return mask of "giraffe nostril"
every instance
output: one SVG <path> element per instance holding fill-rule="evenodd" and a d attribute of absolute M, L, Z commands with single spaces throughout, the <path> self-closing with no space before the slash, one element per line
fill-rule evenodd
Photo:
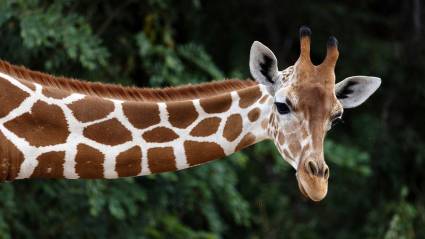
<path fill-rule="evenodd" d="M 327 166 L 325 166 L 324 174 L 324 178 L 327 180 L 329 177 L 329 167 Z"/>
<path fill-rule="evenodd" d="M 318 175 L 318 168 L 316 163 L 312 160 L 308 160 L 306 165 L 307 171 L 310 173 L 308 174 L 314 175 Z"/>

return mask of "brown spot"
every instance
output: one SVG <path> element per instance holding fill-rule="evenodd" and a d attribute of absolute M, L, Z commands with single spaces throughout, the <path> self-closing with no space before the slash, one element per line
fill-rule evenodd
<path fill-rule="evenodd" d="M 238 114 L 234 114 L 230 116 L 227 119 L 224 129 L 223 133 L 223 137 L 227 139 L 227 140 L 231 142 L 233 141 L 241 134 L 242 130 L 242 117 Z"/>
<path fill-rule="evenodd" d="M 167 102 L 166 107 L 167 105 L 167 110 L 169 114 L 169 122 L 175 127 L 181 128 L 185 128 L 187 127 L 197 119 L 198 115 L 198 114 L 192 102 L 193 101 L 182 101 L 178 102 Z"/>
<path fill-rule="evenodd" d="M 62 99 L 67 97 L 71 95 L 70 92 L 65 91 L 60 89 L 56 89 L 51 87 L 48 87 L 44 86 L 42 90 L 42 94 L 47 97 L 49 97 L 57 99 Z"/>
<path fill-rule="evenodd" d="M 283 150 L 284 156 L 285 156 L 287 160 L 291 160 L 292 162 L 292 158 L 290 153 L 285 149 Z"/>
<path fill-rule="evenodd" d="M 265 119 L 261 122 L 261 127 L 264 129 L 266 129 L 268 125 L 268 121 L 269 120 Z"/>
<path fill-rule="evenodd" d="M 8 114 L 14 109 L 18 107 L 18 106 L 30 95 L 25 92 L 17 87 L 13 85 L 8 81 L 4 79 L 0 78 L 0 90 L 1 88 L 0 97 L 1 106 L 0 109 L 0 117 L 4 117 Z"/>
<path fill-rule="evenodd" d="M 273 125 L 275 120 L 275 114 L 274 113 L 270 113 L 272 114 L 270 115 L 268 124 L 271 125 Z"/>
<path fill-rule="evenodd" d="M 61 108 L 55 105 L 50 105 L 42 101 L 38 101 L 33 106 L 30 113 L 26 113 L 6 123 L 5 127 L 14 132 L 18 136 L 27 140 L 32 146 L 45 146 L 65 143 L 68 136 L 69 135 L 68 126 Z"/>
<path fill-rule="evenodd" d="M 187 158 L 187 161 L 191 166 L 207 162 L 216 159 L 220 158 L 225 156 L 224 150 L 217 143 L 209 142 L 186 141 L 185 141 L 184 146 Z"/>
<path fill-rule="evenodd" d="M 86 96 L 85 98 L 80 100 L 73 103 L 68 106 L 72 111 L 74 115 L 79 121 L 83 122 L 87 122 L 96 120 L 101 119 L 105 117 L 114 110 L 114 106 L 112 102 L 108 100 L 101 99 L 96 97 Z"/>
<path fill-rule="evenodd" d="M 158 106 L 156 103 L 148 103 L 130 102 L 126 102 L 122 104 L 124 113 L 127 117 L 130 123 L 136 128 L 143 129 L 159 123 L 160 119 L 159 113 L 160 114 Z"/>
<path fill-rule="evenodd" d="M 164 127 L 158 127 L 151 130 L 147 131 L 143 134 L 143 138 L 148 142 L 153 142 L 160 143 L 172 141 L 175 139 L 177 139 L 179 136 L 172 130 L 168 128 Z"/>
<path fill-rule="evenodd" d="M 217 130 L 221 121 L 222 120 L 218 117 L 211 117 L 203 120 L 196 125 L 196 127 L 194 127 L 190 133 L 193 136 L 201 137 L 204 136 L 208 136 L 214 134 Z"/>
<path fill-rule="evenodd" d="M 216 96 L 208 98 L 204 98 L 200 100 L 200 104 L 206 113 L 220 113 L 225 112 L 230 109 L 232 101 L 231 96 L 230 94 L 224 94 L 222 95 Z"/>
<path fill-rule="evenodd" d="M 264 104 L 268 98 L 268 95 L 264 95 L 260 100 L 259 103 Z"/>
<path fill-rule="evenodd" d="M 54 152 L 48 152 L 41 155 L 37 158 L 38 162 L 38 164 L 30 178 L 63 178 L 63 172 L 64 168 L 63 164 L 65 163 L 64 156 L 65 158 L 65 152 L 61 151 L 62 152 L 56 152 L 52 151 Z"/>
<path fill-rule="evenodd" d="M 304 127 L 302 127 L 301 130 L 301 134 L 303 139 L 306 139 L 307 138 L 309 134 L 306 128 Z"/>
<path fill-rule="evenodd" d="M 257 86 L 253 87 L 238 91 L 239 97 L 240 97 L 239 106 L 242 108 L 246 108 L 255 103 L 261 96 L 262 95 L 259 87 Z"/>
<path fill-rule="evenodd" d="M 109 120 L 91 125 L 84 129 L 83 134 L 84 136 L 97 142 L 103 144 L 112 145 L 116 145 L 124 143 L 131 140 L 132 138 L 130 131 L 123 126 L 118 120 L 114 118 Z"/>
<path fill-rule="evenodd" d="M 286 138 L 286 140 L 288 143 L 289 144 L 294 143 L 292 142 L 297 142 L 299 141 L 296 133 L 294 132 L 289 134 L 288 134 Z"/>
<path fill-rule="evenodd" d="M 292 155 L 296 156 L 299 155 L 299 154 L 301 150 L 301 146 L 299 142 L 297 141 L 292 141 L 289 145 L 289 150 L 291 151 Z"/>
<path fill-rule="evenodd" d="M 285 140 L 284 139 L 284 134 L 280 131 L 278 134 L 277 140 L 278 138 L 278 143 L 281 145 L 283 145 Z"/>
<path fill-rule="evenodd" d="M 237 146 L 235 150 L 236 151 L 238 151 L 251 145 L 254 143 L 255 143 L 255 136 L 251 133 L 247 133 L 242 139 Z"/>
<path fill-rule="evenodd" d="M 279 133 L 277 129 L 275 128 L 273 132 L 273 137 L 276 138 L 277 138 L 278 134 Z"/>
<path fill-rule="evenodd" d="M 24 156 L 20 150 L 1 133 L 0 134 L 0 182 L 6 180 L 12 180 L 16 178 L 19 172 L 20 167 L 24 160 Z"/>
<path fill-rule="evenodd" d="M 141 150 L 139 146 L 135 146 L 123 152 L 118 155 L 116 161 L 116 170 L 118 174 L 119 177 L 123 177 L 134 176 L 138 175 L 141 171 L 141 160 L 142 154 Z"/>
<path fill-rule="evenodd" d="M 271 133 L 275 132 L 273 130 L 275 129 L 269 128 L 268 127 L 267 132 L 270 136 L 271 135 L 273 134 Z"/>
<path fill-rule="evenodd" d="M 259 108 L 255 108 L 253 109 L 248 113 L 248 117 L 251 122 L 254 122 L 259 118 L 261 111 Z"/>
<path fill-rule="evenodd" d="M 99 178 L 103 178 L 103 170 L 104 156 L 101 152 L 96 149 L 84 144 L 79 144 L 77 147 L 77 154 L 75 159 L 76 163 L 75 169 L 77 174 L 82 178 L 91 179 Z"/>
<path fill-rule="evenodd" d="M 148 158 L 149 168 L 152 173 L 157 173 L 169 171 L 175 171 L 177 170 L 175 160 L 174 152 L 172 147 L 159 147 L 157 148 L 152 148 L 148 150 Z"/>

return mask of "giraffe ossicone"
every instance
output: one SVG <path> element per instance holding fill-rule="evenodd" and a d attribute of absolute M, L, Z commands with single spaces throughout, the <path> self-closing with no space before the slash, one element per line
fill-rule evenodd
<path fill-rule="evenodd" d="M 338 57 L 337 42 L 335 38 L 330 38 L 326 57 L 322 64 L 315 66 L 310 62 L 310 30 L 303 26 L 300 30 L 301 54 L 296 63 L 282 71 L 278 70 L 276 57 L 270 49 L 258 42 L 254 42 L 251 48 L 249 67 L 256 81 L 227 80 L 190 86 L 161 89 L 131 88 L 105 84 L 83 82 L 71 79 L 55 77 L 15 66 L 0 60 L 0 181 L 30 178 L 66 178 L 70 179 L 113 178 L 136 176 L 184 169 L 224 157 L 263 140 L 272 139 L 285 160 L 296 169 L 299 188 L 304 195 L 315 201 L 323 199 L 327 192 L 329 169 L 324 160 L 323 143 L 325 135 L 333 121 L 342 117 L 343 108 L 356 107 L 365 101 L 380 85 L 380 78 L 355 75 L 335 84 L 334 68 Z"/>

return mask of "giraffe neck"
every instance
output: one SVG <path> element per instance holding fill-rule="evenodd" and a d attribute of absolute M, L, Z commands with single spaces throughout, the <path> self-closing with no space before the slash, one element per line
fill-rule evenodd
<path fill-rule="evenodd" d="M 174 171 L 205 163 L 231 154 L 268 137 L 264 119 L 269 117 L 271 108 L 267 102 L 270 97 L 263 85 L 250 86 L 239 90 L 199 99 L 170 102 L 141 102 L 116 100 L 73 93 L 25 81 L 20 81 L 9 75 L 0 73 L 0 104 L 7 106 L 0 109 L 0 178 L 9 180 L 27 178 L 113 178 L 144 175 L 169 171 Z"/>

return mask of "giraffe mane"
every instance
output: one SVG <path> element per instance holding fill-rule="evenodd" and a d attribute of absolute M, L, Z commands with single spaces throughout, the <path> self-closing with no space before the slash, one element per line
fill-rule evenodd
<path fill-rule="evenodd" d="M 30 70 L 22 66 L 13 65 L 6 61 L 0 60 L 0 71 L 19 79 L 17 80 L 37 83 L 49 87 L 75 93 L 79 93 L 87 95 L 125 100 L 154 102 L 171 101 L 187 100 L 199 98 L 204 98 L 246 88 L 257 85 L 256 81 L 248 80 L 241 80 L 233 79 L 204 83 L 193 85 L 187 85 L 174 87 L 156 88 L 143 88 L 123 86 L 117 84 L 113 84 L 94 82 L 90 82 L 64 77 L 59 77 L 37 71 Z"/>

